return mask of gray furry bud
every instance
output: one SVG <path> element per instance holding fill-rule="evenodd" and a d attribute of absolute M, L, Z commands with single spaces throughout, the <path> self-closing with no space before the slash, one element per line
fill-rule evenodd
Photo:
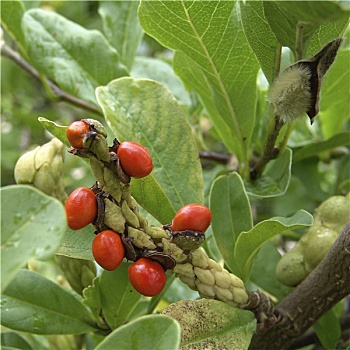
<path fill-rule="evenodd" d="M 275 114 L 285 123 L 291 123 L 295 121 L 305 113 L 307 113 L 312 124 L 314 117 L 319 113 L 319 98 L 322 81 L 324 76 L 334 61 L 343 38 L 337 38 L 330 42 L 315 55 L 309 59 L 299 61 L 292 65 L 287 67 L 276 79 L 270 89 L 269 95 L 269 99 L 275 110 Z"/>

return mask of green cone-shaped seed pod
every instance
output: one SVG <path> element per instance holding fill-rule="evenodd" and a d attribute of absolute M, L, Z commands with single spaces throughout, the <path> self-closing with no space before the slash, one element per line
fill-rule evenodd
<path fill-rule="evenodd" d="M 64 156 L 64 146 L 62 142 L 55 138 L 54 137 L 51 141 L 28 152 L 21 156 L 17 162 L 15 168 L 15 179 L 18 184 L 28 184 L 33 186 L 45 193 L 56 198 L 64 203 L 66 196 L 64 185 L 62 180 L 63 176 Z"/>

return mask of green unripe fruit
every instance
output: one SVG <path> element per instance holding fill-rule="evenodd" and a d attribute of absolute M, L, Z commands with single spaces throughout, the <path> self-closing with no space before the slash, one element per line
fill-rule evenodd
<path fill-rule="evenodd" d="M 321 225 L 339 231 L 342 229 L 350 218 L 350 198 L 342 196 L 332 196 L 321 204 L 315 211 L 315 221 Z"/>
<path fill-rule="evenodd" d="M 285 255 L 281 259 L 278 263 L 276 269 L 276 276 L 277 280 L 284 284 L 288 286 L 294 286 L 298 284 L 307 277 L 308 273 L 306 270 L 304 257 L 302 252 L 298 246 L 296 246 Z"/>
<path fill-rule="evenodd" d="M 304 256 L 305 260 L 307 264 L 307 270 L 310 270 L 310 273 L 319 264 L 326 255 L 334 243 L 338 236 L 337 232 L 331 229 L 321 226 L 311 226 L 307 232 L 300 240 L 298 244 Z"/>

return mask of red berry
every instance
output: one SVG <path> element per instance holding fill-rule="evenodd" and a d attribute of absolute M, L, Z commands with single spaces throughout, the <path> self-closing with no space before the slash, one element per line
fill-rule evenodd
<path fill-rule="evenodd" d="M 166 275 L 162 267 L 158 262 L 145 258 L 140 258 L 129 267 L 128 272 L 130 282 L 137 292 L 145 296 L 154 296 L 160 293 L 164 287 L 166 280 Z"/>
<path fill-rule="evenodd" d="M 119 234 L 111 230 L 104 230 L 97 234 L 94 239 L 92 243 L 92 253 L 96 262 L 103 268 L 110 271 L 115 270 L 121 263 L 125 256 L 125 249 Z"/>
<path fill-rule="evenodd" d="M 69 125 L 66 131 L 66 135 L 71 146 L 75 148 L 82 149 L 83 147 L 83 141 L 85 136 L 89 131 L 89 125 L 83 121 L 75 121 Z"/>
<path fill-rule="evenodd" d="M 180 231 L 189 230 L 199 232 L 205 232 L 209 226 L 211 222 L 212 218 L 212 214 L 210 210 L 205 206 L 200 204 L 192 203 L 193 204 L 188 204 L 179 209 L 174 218 L 171 225 L 173 231 Z"/>
<path fill-rule="evenodd" d="M 93 222 L 97 215 L 97 203 L 96 198 L 94 192 L 90 189 L 86 187 L 79 187 L 70 194 L 66 201 L 65 206 L 66 215 L 69 228 L 76 230 L 80 229 L 84 227 Z"/>
<path fill-rule="evenodd" d="M 141 145 L 135 142 L 129 141 L 125 141 L 118 146 L 117 153 L 121 166 L 124 172 L 128 175 L 135 178 L 141 178 L 146 176 L 150 174 L 153 168 L 152 159 L 147 149 Z"/>

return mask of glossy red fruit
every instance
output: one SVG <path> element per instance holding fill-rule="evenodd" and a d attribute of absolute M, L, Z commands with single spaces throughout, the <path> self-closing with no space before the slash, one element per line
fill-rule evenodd
<path fill-rule="evenodd" d="M 147 149 L 141 145 L 135 142 L 129 141 L 125 141 L 118 146 L 117 153 L 121 166 L 124 172 L 128 175 L 135 178 L 141 178 L 146 176 L 150 174 L 153 168 L 153 164 L 152 159 Z"/>
<path fill-rule="evenodd" d="M 89 131 L 89 125 L 83 121 L 75 121 L 69 125 L 66 131 L 66 135 L 71 146 L 75 148 L 82 149 L 83 147 L 83 141 L 85 136 Z"/>
<path fill-rule="evenodd" d="M 67 199 L 65 204 L 65 208 L 68 225 L 72 230 L 77 230 L 82 228 L 93 222 L 97 215 L 97 204 L 96 197 L 93 191 L 86 187 L 79 187 L 72 192 Z"/>
<path fill-rule="evenodd" d="M 97 234 L 94 239 L 92 243 L 92 253 L 96 262 L 103 268 L 110 271 L 115 270 L 122 262 L 125 256 L 125 249 L 119 234 L 114 231 L 110 230 L 104 230 Z"/>
<path fill-rule="evenodd" d="M 129 267 L 128 272 L 130 282 L 137 292 L 145 296 L 154 296 L 160 293 L 164 287 L 166 280 L 166 275 L 162 267 L 158 262 L 145 258 L 140 258 Z"/>
<path fill-rule="evenodd" d="M 210 210 L 205 206 L 200 204 L 192 203 L 193 204 L 188 204 L 179 209 L 174 218 L 171 226 L 173 231 L 183 231 L 188 230 L 200 232 L 205 232 L 209 226 L 211 222 L 212 218 L 212 214 Z"/>

